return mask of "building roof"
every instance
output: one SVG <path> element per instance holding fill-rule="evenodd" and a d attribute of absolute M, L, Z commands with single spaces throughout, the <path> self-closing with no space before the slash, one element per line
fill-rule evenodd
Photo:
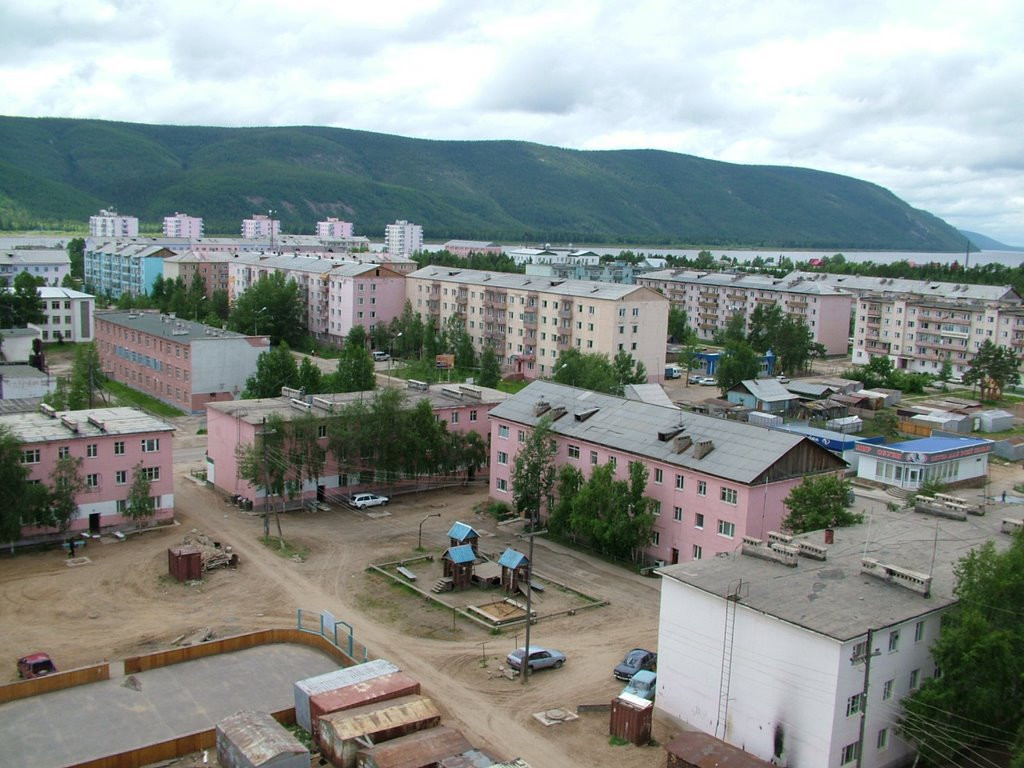
<path fill-rule="evenodd" d="M 450 529 L 447 535 L 449 539 L 457 541 L 465 541 L 471 538 L 478 538 L 478 534 L 470 525 L 460 522 L 455 522 Z"/>
<path fill-rule="evenodd" d="M 623 394 L 627 399 L 636 400 L 671 408 L 678 408 L 668 396 L 660 384 L 652 383 L 648 384 L 629 384 L 624 386 Z"/>
<path fill-rule="evenodd" d="M 798 279 L 806 281 L 814 281 L 840 289 L 861 293 L 866 292 L 883 292 L 909 294 L 942 298 L 963 298 L 981 300 L 996 300 L 1021 301 L 1011 285 L 994 286 L 990 285 L 978 285 L 908 279 L 825 273 L 795 271 L 786 276 L 786 280 Z"/>
<path fill-rule="evenodd" d="M 690 768 L 771 768 L 772 764 L 712 736 L 701 732 L 684 730 L 669 742 L 665 749 L 668 753 L 681 759 L 681 764 Z"/>
<path fill-rule="evenodd" d="M 708 272 L 680 269 L 669 269 L 644 274 L 643 279 L 675 282 L 715 287 L 730 287 L 748 290 L 775 291 L 785 293 L 808 294 L 819 296 L 842 295 L 847 294 L 827 283 L 791 275 L 784 278 L 778 278 L 771 275 L 755 273 Z"/>
<path fill-rule="evenodd" d="M 301 744 L 294 735 L 267 713 L 254 711 L 242 711 L 229 716 L 218 722 L 216 727 L 238 750 L 252 766 L 260 766 L 272 761 L 276 763 L 282 755 L 309 755 L 308 749 Z"/>
<path fill-rule="evenodd" d="M 1008 546 L 1010 538 L 999 532 L 1000 521 L 995 516 L 969 517 L 965 521 L 886 511 L 875 512 L 863 524 L 835 529 L 834 545 L 829 545 L 825 562 L 799 556 L 796 567 L 737 553 L 660 568 L 661 575 L 723 598 L 733 593 L 738 579 L 743 581 L 739 605 L 837 640 L 846 641 L 863 635 L 868 628 L 883 628 L 954 604 L 954 567 L 962 556 L 987 541 L 994 540 L 998 548 Z M 861 571 L 862 557 L 924 574 L 932 573 L 930 597 Z M 821 546 L 824 539 L 821 531 L 794 537 L 794 543 L 804 540 Z"/>
<path fill-rule="evenodd" d="M 17 248 L 0 252 L 0 263 L 33 265 L 34 264 L 51 264 L 70 265 L 70 257 L 65 249 L 29 248 Z"/>
<path fill-rule="evenodd" d="M 488 241 L 462 240 L 457 239 L 447 241 L 444 245 L 446 247 L 471 248 L 491 248 L 498 247 L 495 243 Z"/>
<path fill-rule="evenodd" d="M 514 569 L 523 564 L 528 562 L 528 558 L 522 553 L 508 547 L 500 557 L 498 563 L 499 565 L 507 568 Z"/>
<path fill-rule="evenodd" d="M 745 380 L 731 388 L 733 392 L 739 387 L 743 387 L 757 400 L 763 402 L 783 402 L 797 399 L 797 395 L 791 392 L 783 385 L 775 379 L 755 379 L 751 380 Z"/>
<path fill-rule="evenodd" d="M 173 431 L 174 427 L 137 409 L 125 407 L 113 407 L 68 411 L 54 411 L 52 416 L 40 410 L 32 413 L 10 413 L 0 414 L 0 425 L 6 425 L 19 440 L 26 443 L 46 442 L 72 439 L 78 437 L 97 437 L 112 435 Z"/>
<path fill-rule="evenodd" d="M 544 415 L 553 416 L 562 408 L 567 413 L 551 423 L 552 430 L 558 435 L 579 440 L 743 483 L 755 482 L 785 455 L 804 442 L 824 452 L 805 437 L 785 432 L 768 430 L 754 425 L 659 406 L 536 379 L 518 393 L 491 410 L 490 416 L 534 427 Z M 673 440 L 677 434 L 692 438 L 693 445 L 677 453 Z M 714 449 L 697 459 L 696 445 L 703 440 L 710 440 Z M 538 404 L 550 407 L 541 413 Z"/>
<path fill-rule="evenodd" d="M 580 280 L 556 279 L 513 273 L 507 273 L 457 268 L 432 265 L 412 272 L 407 277 L 428 280 L 436 280 L 469 285 L 489 287 L 504 290 L 519 290 L 587 298 L 609 300 L 622 300 L 634 293 L 650 293 L 651 297 L 664 301 L 668 300 L 650 289 L 634 285 L 607 283 Z"/>
<path fill-rule="evenodd" d="M 461 545 L 448 548 L 445 553 L 445 557 L 457 564 L 462 564 L 475 562 L 476 558 L 476 554 L 473 549 L 472 545 L 468 544 Z"/>
<path fill-rule="evenodd" d="M 0 377 L 7 379 L 20 379 L 51 378 L 48 374 L 28 364 L 16 363 L 0 363 Z"/>
<path fill-rule="evenodd" d="M 786 389 L 794 394 L 816 398 L 820 398 L 826 395 L 838 391 L 833 387 L 819 382 L 803 381 L 791 381 L 789 384 L 785 385 Z"/>
<path fill-rule="evenodd" d="M 94 316 L 97 320 L 101 319 L 113 324 L 155 336 L 162 336 L 179 343 L 185 344 L 196 340 L 221 338 L 236 339 L 250 338 L 249 336 L 232 331 L 212 327 L 202 323 L 177 318 L 173 315 L 152 311 L 128 310 L 95 311 Z"/>
<path fill-rule="evenodd" d="M 993 441 L 979 438 L 961 437 L 928 437 L 900 442 L 886 445 L 888 449 L 901 451 L 927 453 L 939 453 L 989 444 Z"/>
<path fill-rule="evenodd" d="M 68 288 L 58 287 L 40 286 L 37 290 L 39 297 L 45 300 L 51 300 L 66 299 L 70 300 L 79 299 L 94 299 L 93 295 Z"/>

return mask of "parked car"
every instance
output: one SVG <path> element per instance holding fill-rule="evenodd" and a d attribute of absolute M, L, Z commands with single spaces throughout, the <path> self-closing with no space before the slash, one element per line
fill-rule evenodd
<path fill-rule="evenodd" d="M 647 700 L 653 701 L 656 694 L 656 681 L 657 677 L 655 672 L 645 670 L 641 670 L 636 673 L 622 691 L 620 695 L 624 695 L 629 694 Z"/>
<path fill-rule="evenodd" d="M 688 384 L 701 384 L 704 378 L 703 374 L 691 374 L 688 378 Z"/>
<path fill-rule="evenodd" d="M 708 377 L 702 377 L 699 382 L 700 385 L 708 385 L 713 386 L 717 385 L 717 381 L 715 377 L 706 376 Z"/>
<path fill-rule="evenodd" d="M 566 661 L 566 655 L 560 651 L 535 646 L 531 646 L 527 664 L 530 672 L 546 668 L 560 668 Z M 526 648 L 519 648 L 507 654 L 506 661 L 512 669 L 521 670 L 524 657 L 526 653 Z"/>
<path fill-rule="evenodd" d="M 776 376 L 776 379 L 779 383 L 786 384 L 790 382 L 789 378 L 783 374 L 779 374 L 781 375 Z"/>
<path fill-rule="evenodd" d="M 387 361 L 391 359 L 390 353 L 383 351 L 373 351 L 373 357 L 374 361 Z"/>
<path fill-rule="evenodd" d="M 359 509 L 364 509 L 370 507 L 387 505 L 389 501 L 388 497 L 372 493 L 360 493 L 352 496 L 348 502 L 350 506 Z"/>
<path fill-rule="evenodd" d="M 52 660 L 48 654 L 41 652 L 37 652 L 18 659 L 17 664 L 18 672 L 20 677 L 26 679 L 41 677 L 56 672 L 57 670 Z"/>
<path fill-rule="evenodd" d="M 639 648 L 634 648 L 627 653 L 622 662 L 615 667 L 612 674 L 618 679 L 626 681 L 630 680 L 636 673 L 642 670 L 652 670 L 656 669 L 657 661 L 657 654 L 648 650 Z"/>

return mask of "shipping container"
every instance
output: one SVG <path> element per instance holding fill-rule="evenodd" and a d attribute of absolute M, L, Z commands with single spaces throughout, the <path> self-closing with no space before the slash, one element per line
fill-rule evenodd
<path fill-rule="evenodd" d="M 375 660 L 343 668 L 321 675 L 296 682 L 294 687 L 296 722 L 308 732 L 312 733 L 310 698 L 314 695 L 334 690 L 370 679 L 399 671 L 398 667 L 392 663 L 384 660 Z"/>
<path fill-rule="evenodd" d="M 360 750 L 357 754 L 357 768 L 432 768 L 441 760 L 467 751 L 473 747 L 458 730 L 443 726 L 433 728 L 394 739 L 374 747 Z"/>
<path fill-rule="evenodd" d="M 630 694 L 623 694 L 612 700 L 610 722 L 610 735 L 627 741 L 638 746 L 646 745 L 651 738 L 653 707 L 653 702 Z"/>
<path fill-rule="evenodd" d="M 441 713 L 429 698 L 421 696 L 407 696 L 396 699 L 328 714 L 319 720 L 319 745 L 323 756 L 338 768 L 355 768 L 357 752 L 365 747 L 367 743 L 377 745 L 390 740 L 440 725 Z"/>
<path fill-rule="evenodd" d="M 293 735 L 269 714 L 262 712 L 241 711 L 224 719 L 217 723 L 215 731 L 218 759 L 222 768 L 310 768 L 310 753 Z"/>
<path fill-rule="evenodd" d="M 327 714 L 407 696 L 420 694 L 420 683 L 402 672 L 393 672 L 312 696 L 309 700 L 309 712 L 312 728 L 311 732 L 315 742 L 319 740 L 320 718 Z"/>
<path fill-rule="evenodd" d="M 477 749 L 472 749 L 461 754 L 442 759 L 438 764 L 438 768 L 490 768 L 495 765 L 495 760 L 491 757 L 482 751 Z"/>
<path fill-rule="evenodd" d="M 179 582 L 200 580 L 202 576 L 202 563 L 200 549 L 190 546 L 179 546 L 168 549 L 168 562 L 169 574 Z"/>

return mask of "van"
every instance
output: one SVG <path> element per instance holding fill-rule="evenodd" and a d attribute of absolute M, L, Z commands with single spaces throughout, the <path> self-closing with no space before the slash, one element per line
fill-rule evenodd
<path fill-rule="evenodd" d="M 373 361 L 386 361 L 390 360 L 390 353 L 383 351 L 373 351 Z"/>

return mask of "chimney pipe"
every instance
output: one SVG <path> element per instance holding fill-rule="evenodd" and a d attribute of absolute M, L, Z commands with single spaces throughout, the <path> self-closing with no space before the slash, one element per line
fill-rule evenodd
<path fill-rule="evenodd" d="M 830 528 L 826 528 L 824 532 L 824 543 L 827 545 L 832 545 L 834 542 L 834 529 Z"/>

